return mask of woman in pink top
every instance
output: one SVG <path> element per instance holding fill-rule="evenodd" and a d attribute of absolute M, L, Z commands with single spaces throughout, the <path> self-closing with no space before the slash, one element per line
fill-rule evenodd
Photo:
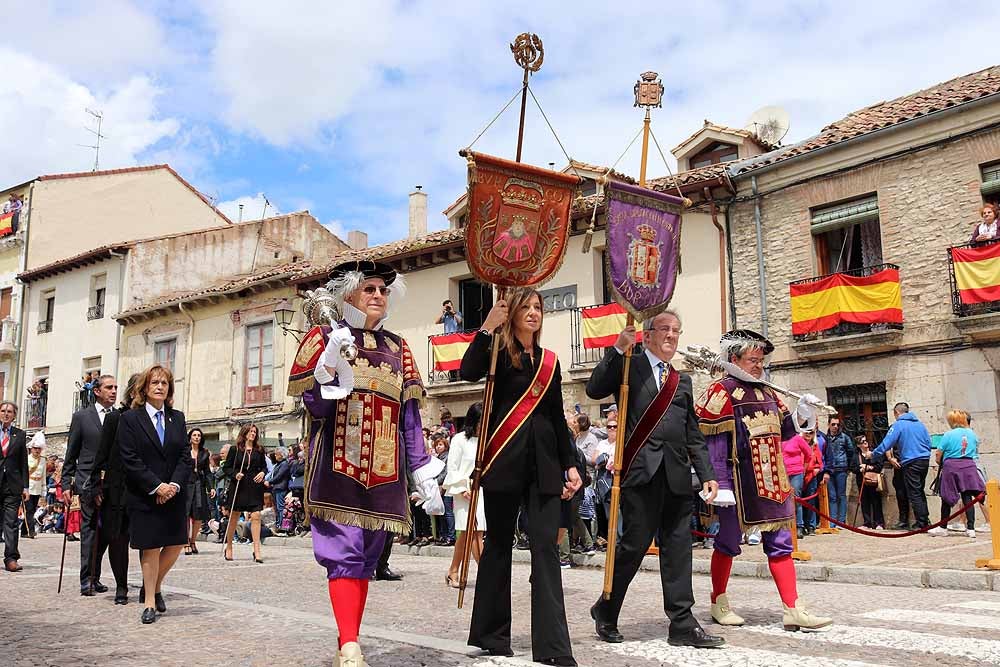
<path fill-rule="evenodd" d="M 807 439 L 800 434 L 793 437 L 786 441 L 782 442 L 782 452 L 787 475 L 796 497 L 801 497 L 806 470 L 811 470 L 814 460 L 814 454 Z M 803 518 L 801 506 L 796 505 L 796 522 L 799 538 L 803 538 Z M 810 430 L 806 435 L 813 435 Z"/>

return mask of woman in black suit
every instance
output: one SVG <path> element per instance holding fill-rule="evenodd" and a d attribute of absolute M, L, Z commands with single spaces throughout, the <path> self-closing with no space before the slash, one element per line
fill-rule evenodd
<path fill-rule="evenodd" d="M 200 428 L 193 428 L 188 433 L 188 439 L 193 467 L 192 479 L 187 491 L 185 504 L 190 526 L 190 530 L 188 544 L 185 548 L 185 555 L 198 554 L 196 541 L 203 522 L 208 521 L 210 517 L 210 509 L 209 498 L 215 498 L 214 479 L 210 472 L 209 467 L 210 454 L 204 447 L 204 434 Z"/>
<path fill-rule="evenodd" d="M 121 415 L 118 426 L 117 439 L 126 479 L 126 504 L 129 514 L 129 535 L 132 548 L 140 550 L 145 608 L 142 614 L 143 624 L 154 623 L 157 612 L 165 613 L 166 607 L 160 591 L 163 580 L 187 542 L 187 524 L 184 500 L 186 487 L 190 482 L 192 463 L 187 446 L 185 417 L 183 413 L 172 408 L 174 386 L 172 373 L 165 366 L 153 365 L 140 376 L 131 409 Z"/>
<path fill-rule="evenodd" d="M 566 621 L 557 540 L 561 513 L 560 499 L 569 499 L 582 486 L 563 410 L 560 367 L 553 354 L 539 346 L 543 314 L 541 297 L 535 289 L 511 289 L 506 299 L 499 299 L 464 355 L 460 371 L 463 381 L 477 381 L 488 373 L 493 330 L 500 326 L 500 344 L 488 432 L 491 438 L 513 407 L 537 401 L 484 472 L 481 482 L 488 531 L 478 570 L 469 644 L 486 650 L 490 655 L 511 655 L 511 570 L 513 537 L 519 506 L 526 506 L 531 555 L 531 623 L 533 660 L 550 665 L 575 665 Z M 543 394 L 537 382 L 554 361 L 554 370 Z"/>
<path fill-rule="evenodd" d="M 263 563 L 260 552 L 261 540 L 261 518 L 260 513 L 263 507 L 265 490 L 264 481 L 267 469 L 264 450 L 259 441 L 259 428 L 251 423 L 243 426 L 238 435 L 236 444 L 229 449 L 223 468 L 230 481 L 226 496 L 226 500 L 230 514 L 227 521 L 225 540 L 226 544 L 224 555 L 226 560 L 232 561 L 232 541 L 240 513 L 249 511 L 253 544 L 253 557 L 255 562 Z"/>

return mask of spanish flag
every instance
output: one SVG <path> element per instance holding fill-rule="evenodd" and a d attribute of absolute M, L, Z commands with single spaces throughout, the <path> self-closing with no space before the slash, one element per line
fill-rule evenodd
<path fill-rule="evenodd" d="M 580 310 L 583 335 L 583 348 L 588 349 L 609 347 L 615 344 L 617 337 L 626 326 L 626 310 L 616 302 L 602 305 L 584 308 Z M 637 328 L 637 342 L 642 342 L 641 323 Z"/>
<path fill-rule="evenodd" d="M 991 243 L 986 245 L 950 249 L 953 262 L 955 279 L 961 302 L 965 304 L 985 303 L 1000 300 L 1000 243 Z"/>
<path fill-rule="evenodd" d="M 844 322 L 863 324 L 888 323 L 903 323 L 901 293 L 898 268 L 888 268 L 869 276 L 857 277 L 839 273 L 808 282 L 790 285 L 792 324 L 792 334 L 797 335 L 826 331 Z"/>
<path fill-rule="evenodd" d="M 475 336 L 476 332 L 465 333 L 458 332 L 447 334 L 438 335 L 430 337 L 433 357 L 433 366 L 435 371 L 455 371 L 459 370 L 464 353 Z"/>
<path fill-rule="evenodd" d="M 12 220 L 16 212 L 12 211 L 6 213 L 0 214 L 0 236 L 3 236 L 12 233 Z"/>

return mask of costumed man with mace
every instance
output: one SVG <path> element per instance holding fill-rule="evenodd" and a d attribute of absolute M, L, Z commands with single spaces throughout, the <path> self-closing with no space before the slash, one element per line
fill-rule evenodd
<path fill-rule="evenodd" d="M 762 383 L 765 359 L 774 349 L 774 345 L 758 332 L 744 329 L 725 333 L 719 343 L 727 374 L 710 386 L 698 401 L 697 412 L 720 487 L 719 495 L 712 502 L 717 505 L 720 525 L 711 562 L 712 600 L 711 615 L 718 624 L 736 626 L 745 621 L 731 609 L 726 591 L 734 557 L 740 554 L 741 533 L 752 527 L 761 529 L 764 552 L 783 605 L 783 625 L 786 630 L 815 631 L 830 625 L 833 620 L 809 613 L 798 599 L 795 567 L 792 558 L 793 544 L 790 530 L 795 514 L 793 493 L 784 467 L 781 442 L 794 436 L 797 429 L 796 421 L 815 420 L 814 406 L 821 403 L 817 397 L 807 394 L 801 398 L 793 416 L 772 389 Z"/>
<path fill-rule="evenodd" d="M 703 498 L 713 500 L 719 488 L 696 417 L 691 377 L 671 367 L 681 331 L 681 322 L 676 312 L 667 309 L 647 321 L 644 326 L 644 348 L 630 365 L 625 448 L 621 471 L 622 535 L 617 545 L 610 599 L 600 598 L 591 610 L 600 639 L 613 643 L 625 641 L 617 626 L 625 595 L 653 539 L 659 531 L 659 561 L 665 613 L 670 618 L 669 644 L 711 649 L 726 644 L 724 639 L 705 633 L 693 615 L 692 566 L 690 523 L 693 509 L 691 472 L 692 467 L 700 481 Z M 587 395 L 594 400 L 613 395 L 619 401 L 626 353 L 636 343 L 636 327 L 628 325 L 595 368 L 586 387 Z"/>
<path fill-rule="evenodd" d="M 289 394 L 302 395 L 310 418 L 304 505 L 310 518 L 315 559 L 327 569 L 329 593 L 339 633 L 338 667 L 362 667 L 366 665 L 357 640 L 370 581 L 388 533 L 408 533 L 411 522 L 406 488 L 408 471 L 413 477 L 423 508 L 430 514 L 443 514 L 443 505 L 436 477 L 445 464 L 425 451 L 419 407 L 426 393 L 407 341 L 383 328 L 391 299 L 402 298 L 403 279 L 387 264 L 370 261 L 349 261 L 334 268 L 324 296 L 343 317 L 333 326 L 314 326 L 302 340 L 290 374 Z M 356 358 L 343 350 L 356 345 Z"/>

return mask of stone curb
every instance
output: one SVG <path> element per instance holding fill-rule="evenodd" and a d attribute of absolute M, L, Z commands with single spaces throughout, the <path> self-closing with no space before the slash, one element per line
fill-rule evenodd
<path fill-rule="evenodd" d="M 925 569 L 801 562 L 796 564 L 797 578 L 802 581 L 887 586 L 976 591 L 1000 591 L 1000 577 L 995 572 L 945 569 Z M 453 547 L 430 546 L 415 548 L 397 544 L 393 548 L 393 554 L 428 557 L 452 558 Z M 734 560 L 732 575 L 765 579 L 771 578 L 766 562 Z M 273 536 L 266 539 L 267 547 L 280 546 L 294 548 L 312 548 L 312 537 L 285 537 Z M 592 556 L 573 554 L 574 567 L 603 568 L 604 554 Z M 691 570 L 697 574 L 709 575 L 710 559 L 694 558 Z M 656 556 L 646 556 L 640 566 L 641 570 L 658 572 L 660 567 Z M 530 563 L 530 551 L 514 549 L 513 562 Z M 199 540 L 205 540 L 209 536 L 200 535 Z"/>

